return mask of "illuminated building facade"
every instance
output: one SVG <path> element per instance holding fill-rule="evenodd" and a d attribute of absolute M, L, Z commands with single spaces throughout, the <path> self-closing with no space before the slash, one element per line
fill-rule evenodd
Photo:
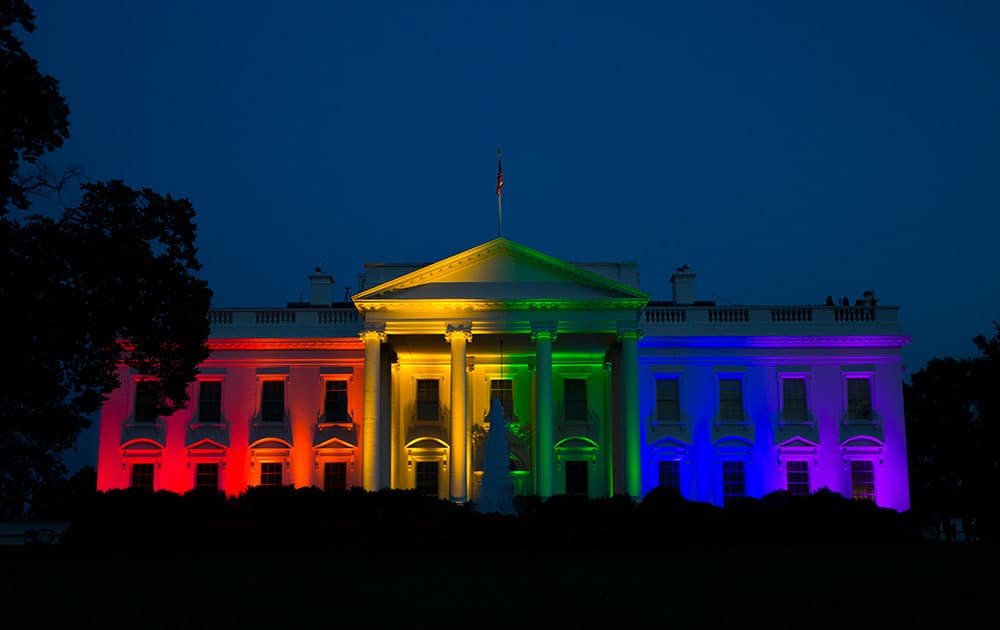
<path fill-rule="evenodd" d="M 332 302 L 333 278 L 313 273 L 311 302 L 279 308 L 212 309 L 211 355 L 202 366 L 187 409 L 161 419 L 151 410 L 142 375 L 120 369 L 121 385 L 102 408 L 98 480 L 100 490 L 137 486 L 181 492 L 204 486 L 237 495 L 250 485 L 316 486 L 327 490 L 409 488 L 457 502 L 476 501 L 482 474 L 487 411 L 494 396 L 502 402 L 509 425 L 511 468 L 516 494 L 643 495 L 658 485 L 675 487 L 687 498 L 721 505 L 739 496 L 760 496 L 778 489 L 802 494 L 825 488 L 899 510 L 909 509 L 900 353 L 909 338 L 901 333 L 897 307 L 875 305 L 725 306 L 694 300 L 694 274 L 684 266 L 671 277 L 672 301 L 653 301 L 640 288 L 635 263 L 567 263 L 501 237 L 432 264 L 368 264 L 350 304 Z"/>

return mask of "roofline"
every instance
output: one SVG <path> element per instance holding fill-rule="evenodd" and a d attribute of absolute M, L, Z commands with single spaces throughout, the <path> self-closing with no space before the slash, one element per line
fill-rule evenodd
<path fill-rule="evenodd" d="M 581 278 L 584 282 L 602 287 L 615 289 L 628 295 L 633 299 L 648 301 L 650 296 L 642 291 L 605 277 L 521 244 L 502 237 L 499 237 L 486 242 L 410 272 L 354 295 L 350 298 L 357 305 L 358 300 L 367 300 L 369 296 L 393 289 L 407 288 L 415 285 L 420 278 L 444 273 L 453 265 L 464 259 L 469 258 L 493 248 L 500 250 L 505 249 L 518 252 L 543 263 L 566 271 L 571 275 Z"/>

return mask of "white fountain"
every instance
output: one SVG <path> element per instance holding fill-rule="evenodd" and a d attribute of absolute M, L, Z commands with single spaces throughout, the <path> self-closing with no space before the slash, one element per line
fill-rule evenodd
<path fill-rule="evenodd" d="M 503 407 L 499 398 L 493 398 L 488 416 L 489 428 L 486 435 L 483 479 L 476 508 L 478 512 L 486 513 L 515 514 L 513 502 L 513 487 L 510 473 L 509 448 Z"/>

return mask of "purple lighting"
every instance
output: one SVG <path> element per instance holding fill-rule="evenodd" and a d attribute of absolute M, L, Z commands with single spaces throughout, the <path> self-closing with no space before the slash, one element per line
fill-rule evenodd
<path fill-rule="evenodd" d="M 908 336 L 897 335 L 838 337 L 644 337 L 640 343 L 640 402 L 643 436 L 643 492 L 647 492 L 663 482 L 660 471 L 679 468 L 680 491 L 687 499 L 723 505 L 726 495 L 740 491 L 753 498 L 778 490 L 816 491 L 824 487 L 848 497 L 873 498 L 877 505 L 905 511 L 909 503 L 901 381 L 902 367 L 897 349 L 909 340 Z M 657 379 L 677 379 L 680 414 L 673 422 L 658 421 Z M 715 348 L 714 353 L 692 352 L 689 348 Z M 784 387 L 785 379 L 796 379 L 793 387 Z"/>

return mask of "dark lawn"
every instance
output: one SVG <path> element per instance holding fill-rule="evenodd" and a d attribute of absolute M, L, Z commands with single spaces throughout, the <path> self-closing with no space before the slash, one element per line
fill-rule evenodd
<path fill-rule="evenodd" d="M 0 595 L 7 628 L 128 626 L 137 628 L 344 627 L 531 627 L 822 628 L 993 627 L 1000 602 L 997 547 L 991 544 L 942 544 L 794 546 L 663 545 L 643 554 L 585 547 L 481 551 L 415 543 L 397 544 L 392 552 L 367 553 L 330 542 L 318 545 L 242 547 L 84 549 L 61 546 L 0 548 L 2 584 Z"/>

